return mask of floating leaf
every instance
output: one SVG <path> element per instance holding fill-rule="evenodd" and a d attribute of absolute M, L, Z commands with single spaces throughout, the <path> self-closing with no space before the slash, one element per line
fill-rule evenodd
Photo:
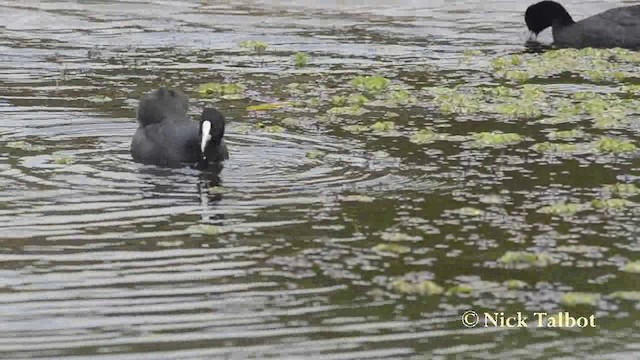
<path fill-rule="evenodd" d="M 630 205 L 632 203 L 627 200 L 616 198 L 612 198 L 610 199 L 596 199 L 592 200 L 591 204 L 594 208 L 599 209 L 605 209 L 610 210 L 621 209 Z"/>
<path fill-rule="evenodd" d="M 551 263 L 551 258 L 548 254 L 544 253 L 533 253 L 521 251 L 507 251 L 503 256 L 498 259 L 498 261 L 507 265 L 514 265 L 518 264 L 536 266 L 545 266 Z"/>
<path fill-rule="evenodd" d="M 349 115 L 358 116 L 362 115 L 367 112 L 364 108 L 360 107 L 352 106 L 349 106 L 345 107 L 334 107 L 328 110 L 328 114 L 339 115 Z"/>
<path fill-rule="evenodd" d="M 314 150 L 310 150 L 312 151 L 308 151 L 305 156 L 309 159 L 323 159 L 326 157 L 326 153 L 322 151 Z"/>
<path fill-rule="evenodd" d="M 310 59 L 309 55 L 303 52 L 299 52 L 295 54 L 294 59 L 295 67 L 300 68 L 307 66 L 310 61 Z"/>
<path fill-rule="evenodd" d="M 619 183 L 614 184 L 605 186 L 605 189 L 610 192 L 613 193 L 623 196 L 628 196 L 635 195 L 640 193 L 640 188 L 639 188 L 633 184 Z"/>
<path fill-rule="evenodd" d="M 540 213 L 556 215 L 572 215 L 582 210 L 584 210 L 584 206 L 580 204 L 570 203 L 558 203 L 551 205 L 542 207 L 537 211 Z"/>
<path fill-rule="evenodd" d="M 534 145 L 530 147 L 534 151 L 542 153 L 571 153 L 577 151 L 577 147 L 575 144 L 559 143 L 542 142 Z"/>
<path fill-rule="evenodd" d="M 368 92 L 379 92 L 385 89 L 389 85 L 390 81 L 384 77 L 378 76 L 359 76 L 354 78 L 351 83 L 355 87 Z"/>
<path fill-rule="evenodd" d="M 199 225 L 194 225 L 190 226 L 187 230 L 188 232 L 193 233 L 208 235 L 218 235 L 220 232 L 219 228 L 213 225 L 205 224 L 197 224 Z"/>
<path fill-rule="evenodd" d="M 349 202 L 373 202 L 375 199 L 372 197 L 365 195 L 346 195 L 348 196 L 343 196 L 340 198 L 342 201 Z"/>
<path fill-rule="evenodd" d="M 201 97 L 206 97 L 212 95 L 238 95 L 244 92 L 244 86 L 240 84 L 226 83 L 215 83 L 213 82 L 200 85 L 198 91 Z"/>
<path fill-rule="evenodd" d="M 431 142 L 436 139 L 436 135 L 432 130 L 428 129 L 421 129 L 413 134 L 410 138 L 410 142 L 420 145 L 426 143 Z"/>
<path fill-rule="evenodd" d="M 284 104 L 278 103 L 266 103 L 262 104 L 247 106 L 246 110 L 249 111 L 265 111 L 277 109 L 281 108 Z"/>
<path fill-rule="evenodd" d="M 42 151 L 46 149 L 46 147 L 42 145 L 34 145 L 30 143 L 23 141 L 15 141 L 11 142 L 7 142 L 6 147 L 18 149 L 26 151 Z"/>
<path fill-rule="evenodd" d="M 507 280 L 505 283 L 506 286 L 509 290 L 513 290 L 520 289 L 528 287 L 528 285 L 526 282 L 519 280 L 511 279 L 513 280 Z"/>
<path fill-rule="evenodd" d="M 473 288 L 471 286 L 464 284 L 459 284 L 448 289 L 446 293 L 450 295 L 470 294 L 472 291 L 473 293 Z"/>
<path fill-rule="evenodd" d="M 581 305 L 595 306 L 600 298 L 599 294 L 592 293 L 576 292 L 570 292 L 563 295 L 560 300 L 560 303 L 565 306 L 571 307 Z"/>
<path fill-rule="evenodd" d="M 393 289 L 398 292 L 403 294 L 418 295 L 438 295 L 443 293 L 444 289 L 440 286 L 431 280 L 427 280 L 419 282 L 410 282 L 406 280 L 402 279 L 397 279 L 392 284 Z"/>
<path fill-rule="evenodd" d="M 357 124 L 355 125 L 351 125 L 343 126 L 342 128 L 346 131 L 354 133 L 361 133 L 369 131 L 370 127 L 366 125 L 361 125 Z"/>
<path fill-rule="evenodd" d="M 63 165 L 71 164 L 73 162 L 71 158 L 72 157 L 64 156 L 54 156 L 53 159 L 56 164 Z"/>
<path fill-rule="evenodd" d="M 257 53 L 259 54 L 263 54 L 268 46 L 268 44 L 264 42 L 255 40 L 247 40 L 249 41 L 244 41 L 240 43 L 240 46 L 244 48 L 251 49 Z"/>
<path fill-rule="evenodd" d="M 621 270 L 625 272 L 636 273 L 640 273 L 640 261 L 633 261 L 635 262 L 630 262 L 624 265 Z"/>
<path fill-rule="evenodd" d="M 391 121 L 379 121 L 375 123 L 370 127 L 370 129 L 375 131 L 382 132 L 388 132 L 394 129 L 395 127 L 395 123 Z"/>
<path fill-rule="evenodd" d="M 601 152 L 612 153 L 622 153 L 635 151 L 637 148 L 632 142 L 624 140 L 620 140 L 608 137 L 604 137 L 597 141 L 595 145 L 597 150 Z"/>
<path fill-rule="evenodd" d="M 616 291 L 611 294 L 612 297 L 618 299 L 632 301 L 640 301 L 640 291 Z"/>
<path fill-rule="evenodd" d="M 501 146 L 511 144 L 515 144 L 522 141 L 523 139 L 521 135 L 514 133 L 488 132 L 481 132 L 479 133 L 472 133 L 471 135 L 477 145 L 482 146 Z"/>
<path fill-rule="evenodd" d="M 377 252 L 387 253 L 402 254 L 407 253 L 411 251 L 411 248 L 402 245 L 391 243 L 382 243 L 373 247 L 373 250 Z"/>

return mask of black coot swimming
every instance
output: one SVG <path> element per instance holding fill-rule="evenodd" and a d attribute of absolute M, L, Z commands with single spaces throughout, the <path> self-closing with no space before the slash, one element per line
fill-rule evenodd
<path fill-rule="evenodd" d="M 610 48 L 617 47 L 633 49 L 640 49 L 640 5 L 621 7 L 612 9 L 576 22 L 572 18 L 562 5 L 553 1 L 542 1 L 528 7 L 525 14 L 525 19 L 527 26 L 536 36 L 547 27 L 551 26 L 555 45 L 561 47 L 583 48 L 587 47 Z"/>
<path fill-rule="evenodd" d="M 187 115 L 188 101 L 184 94 L 177 90 L 162 87 L 156 91 L 141 98 L 137 112 L 137 118 L 139 125 L 131 144 L 131 153 L 134 160 L 141 163 L 169 167 L 180 167 L 188 165 L 200 168 L 205 168 L 211 163 L 218 163 L 228 158 L 228 152 L 223 139 L 225 127 L 224 117 L 218 110 L 211 108 L 204 108 L 199 122 L 191 120 Z"/>

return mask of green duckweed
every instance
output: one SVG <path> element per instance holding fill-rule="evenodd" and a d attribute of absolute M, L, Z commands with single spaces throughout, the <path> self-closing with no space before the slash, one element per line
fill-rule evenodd
<path fill-rule="evenodd" d="M 428 143 L 433 141 L 436 137 L 436 135 L 432 130 L 428 129 L 422 129 L 412 134 L 410 138 L 410 142 L 414 143 L 419 145 Z"/>
<path fill-rule="evenodd" d="M 617 139 L 609 137 L 603 137 L 595 143 L 595 149 L 601 152 L 617 154 L 635 151 L 638 148 L 630 141 Z"/>
<path fill-rule="evenodd" d="M 622 267 L 621 270 L 625 272 L 634 273 L 640 273 L 640 261 L 636 261 L 632 262 L 629 262 Z"/>
<path fill-rule="evenodd" d="M 578 292 L 570 292 L 562 295 L 560 302 L 563 305 L 569 307 L 579 306 L 580 305 L 595 306 L 600 298 L 599 294 L 592 293 Z"/>
<path fill-rule="evenodd" d="M 389 243 L 382 243 L 373 247 L 373 251 L 384 253 L 403 254 L 411 252 L 411 248 L 399 244 Z"/>
<path fill-rule="evenodd" d="M 438 295 L 443 293 L 444 291 L 443 287 L 442 287 L 433 281 L 429 280 L 422 281 L 418 282 L 411 282 L 404 279 L 399 279 L 392 282 L 392 287 L 396 292 L 409 295 Z"/>
<path fill-rule="evenodd" d="M 551 263 L 551 258 L 548 254 L 544 253 L 535 253 L 520 251 L 508 251 L 498 259 L 498 262 L 502 263 L 506 265 L 518 265 L 541 266 L 545 266 Z"/>
<path fill-rule="evenodd" d="M 472 133 L 471 135 L 476 145 L 481 146 L 500 146 L 514 144 L 523 141 L 523 137 L 521 135 L 514 133 L 490 132 L 482 132 L 478 133 Z"/>
<path fill-rule="evenodd" d="M 310 57 L 307 53 L 303 52 L 299 52 L 295 54 L 294 59 L 294 63 L 297 68 L 301 68 L 306 66 L 308 65 L 310 61 Z"/>

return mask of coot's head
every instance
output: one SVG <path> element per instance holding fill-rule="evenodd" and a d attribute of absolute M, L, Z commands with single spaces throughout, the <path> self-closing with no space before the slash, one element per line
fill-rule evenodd
<path fill-rule="evenodd" d="M 525 13 L 525 21 L 529 30 L 537 36 L 542 31 L 556 22 L 560 25 L 570 25 L 574 23 L 574 21 L 563 6 L 557 2 L 544 0 L 528 7 Z"/>
<path fill-rule="evenodd" d="M 223 135 L 224 137 L 225 125 L 224 116 L 216 108 L 205 108 L 202 113 L 199 127 L 200 143 L 201 147 L 200 148 L 203 159 L 205 158 L 211 148 L 216 148 L 222 141 Z"/>

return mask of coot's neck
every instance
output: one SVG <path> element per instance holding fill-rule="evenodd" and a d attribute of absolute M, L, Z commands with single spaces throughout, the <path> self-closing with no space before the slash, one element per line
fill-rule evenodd
<path fill-rule="evenodd" d="M 575 22 L 569 14 L 565 11 L 561 14 L 553 19 L 552 23 L 552 27 L 557 28 L 555 27 L 560 28 L 575 24 Z"/>

